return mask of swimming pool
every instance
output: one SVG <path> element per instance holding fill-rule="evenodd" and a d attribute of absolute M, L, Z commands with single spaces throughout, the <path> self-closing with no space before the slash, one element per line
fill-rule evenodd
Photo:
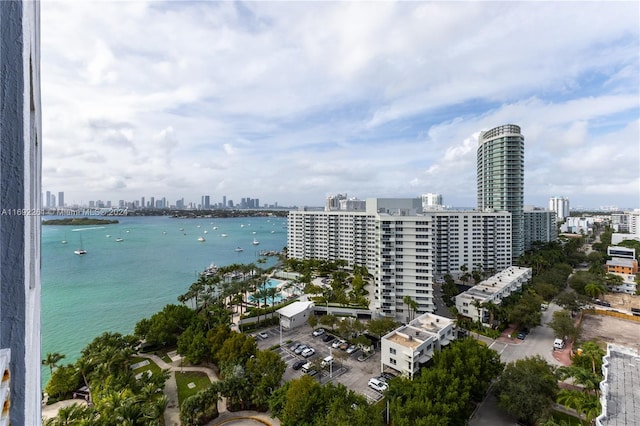
<path fill-rule="evenodd" d="M 279 285 L 286 283 L 287 281 L 275 279 L 273 278 L 268 278 L 265 282 L 265 287 L 268 288 L 274 288 L 278 286 Z M 287 297 L 288 294 L 285 290 L 284 294 L 281 290 L 278 296 L 276 296 L 273 300 L 275 304 L 276 304 L 280 302 Z M 268 298 L 267 301 L 270 304 L 272 300 L 271 298 Z M 261 303 L 263 302 L 262 300 Z"/>

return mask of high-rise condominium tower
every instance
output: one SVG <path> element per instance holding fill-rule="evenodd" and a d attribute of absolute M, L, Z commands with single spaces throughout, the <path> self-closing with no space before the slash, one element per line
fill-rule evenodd
<path fill-rule="evenodd" d="M 559 221 L 563 220 L 569 216 L 569 199 L 565 197 L 551 197 L 549 201 L 549 210 L 556 212 Z"/>
<path fill-rule="evenodd" d="M 524 192 L 524 138 L 518 125 L 506 124 L 481 133 L 477 153 L 477 184 L 478 206 L 479 211 L 492 210 L 509 211 L 512 215 L 512 256 L 515 261 L 524 251 L 524 221 L 523 214 Z"/>

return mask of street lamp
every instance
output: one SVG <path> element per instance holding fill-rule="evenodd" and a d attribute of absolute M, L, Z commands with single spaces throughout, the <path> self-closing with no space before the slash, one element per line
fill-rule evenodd
<path fill-rule="evenodd" d="M 330 379 L 332 379 L 332 369 L 333 363 L 332 352 L 332 348 L 330 345 L 329 349 L 330 355 L 330 360 L 329 364 L 330 368 Z"/>

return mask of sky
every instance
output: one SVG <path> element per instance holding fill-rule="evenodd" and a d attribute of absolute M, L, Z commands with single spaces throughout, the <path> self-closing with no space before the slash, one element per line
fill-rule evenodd
<path fill-rule="evenodd" d="M 202 195 L 210 195 L 212 202 L 258 197 L 261 204 L 322 206 L 329 195 L 342 193 L 352 197 L 413 197 L 430 192 L 442 194 L 445 205 L 476 207 L 476 151 L 480 132 L 507 123 L 520 125 L 525 139 L 525 203 L 546 207 L 550 196 L 568 196 L 572 208 L 609 206 L 640 207 L 640 2 L 629 2 L 142 2 L 45 1 L 41 2 L 41 86 L 43 125 L 43 191 L 65 191 L 65 204 L 86 203 L 90 200 L 136 200 L 142 196 L 199 202 Z"/>

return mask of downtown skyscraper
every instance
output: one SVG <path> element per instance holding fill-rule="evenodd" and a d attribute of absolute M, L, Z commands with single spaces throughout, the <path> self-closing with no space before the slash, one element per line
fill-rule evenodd
<path fill-rule="evenodd" d="M 479 139 L 479 145 L 477 151 L 477 193 L 478 211 L 509 211 L 512 216 L 512 254 L 514 261 L 524 252 L 524 138 L 518 125 L 506 124 L 481 133 Z"/>

